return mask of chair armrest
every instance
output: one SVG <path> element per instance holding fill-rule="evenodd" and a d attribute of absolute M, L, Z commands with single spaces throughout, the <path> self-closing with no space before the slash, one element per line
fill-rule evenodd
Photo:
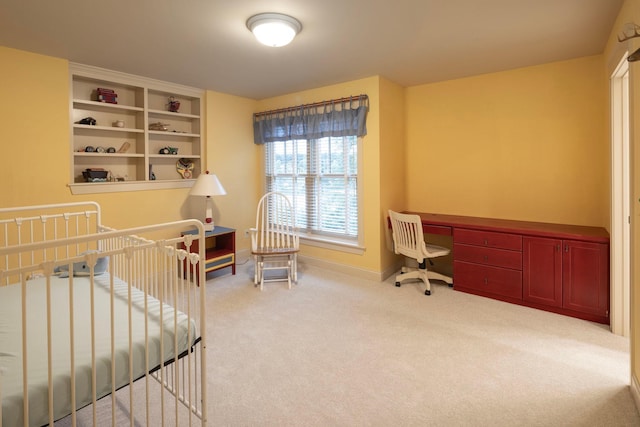
<path fill-rule="evenodd" d="M 251 239 L 251 243 L 252 251 L 255 251 L 257 248 L 258 228 L 250 228 L 248 231 L 250 235 Z"/>

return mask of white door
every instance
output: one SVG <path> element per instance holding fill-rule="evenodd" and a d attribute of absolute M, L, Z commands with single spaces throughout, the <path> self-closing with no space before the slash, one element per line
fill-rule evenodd
<path fill-rule="evenodd" d="M 611 311 L 610 316 L 612 333 L 629 337 L 630 329 L 630 205 L 631 195 L 630 191 L 629 112 L 629 82 L 627 52 L 622 59 L 611 76 L 611 129 L 612 133 L 611 154 L 611 249 Z"/>

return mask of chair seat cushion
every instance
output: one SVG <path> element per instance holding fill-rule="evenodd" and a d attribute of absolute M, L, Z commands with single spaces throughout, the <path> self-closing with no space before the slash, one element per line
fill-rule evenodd
<path fill-rule="evenodd" d="M 431 256 L 429 257 L 436 257 L 445 256 L 449 254 L 450 253 L 450 249 L 441 246 L 429 244 L 426 244 L 426 247 Z"/>

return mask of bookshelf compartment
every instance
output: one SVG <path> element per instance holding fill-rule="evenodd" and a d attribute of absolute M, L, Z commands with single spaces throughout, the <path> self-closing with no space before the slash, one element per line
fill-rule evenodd
<path fill-rule="evenodd" d="M 124 181 L 139 181 L 144 178 L 139 175 L 144 168 L 144 157 L 138 156 L 108 155 L 110 156 L 96 154 L 93 156 L 77 156 L 74 168 L 74 183 L 87 183 L 81 172 L 87 169 L 103 169 L 109 172 L 109 176 L 112 180 L 111 182 L 117 182 L 119 178 Z"/>
<path fill-rule="evenodd" d="M 193 88 L 79 64 L 71 63 L 70 68 L 71 167 L 70 187 L 73 194 L 99 192 L 146 190 L 156 188 L 183 188 L 191 185 L 201 170 L 203 122 L 200 117 L 203 93 L 201 89 Z M 123 181 L 86 183 L 81 171 L 88 168 L 100 168 L 111 171 L 110 176 L 124 179 L 127 184 L 134 181 L 135 185 L 122 185 Z M 183 179 L 176 169 L 176 163 L 182 157 L 189 158 L 194 165 L 191 179 Z M 163 147 L 173 147 L 178 149 L 178 155 L 158 154 Z M 159 122 L 167 125 L 168 131 L 150 130 L 150 124 Z M 169 99 L 181 102 L 177 112 L 169 111 Z M 85 117 L 95 118 L 95 125 L 78 124 Z M 98 88 L 106 88 L 101 100 L 114 102 L 100 102 Z M 87 146 L 100 152 L 86 152 Z M 153 176 L 148 172 L 151 165 Z M 116 153 L 105 153 L 110 149 Z"/>
<path fill-rule="evenodd" d="M 129 154 L 144 154 L 144 135 L 142 131 L 132 131 L 124 129 L 120 129 L 85 127 L 80 127 L 81 125 L 74 126 L 74 144 L 73 149 L 75 153 L 86 151 L 86 147 L 91 146 L 95 150 L 101 147 L 106 151 L 110 148 L 114 148 L 118 152 Z"/>
<path fill-rule="evenodd" d="M 96 120 L 96 126 L 119 129 L 136 129 L 143 133 L 144 129 L 144 115 L 143 111 L 124 109 L 105 108 L 99 104 L 94 107 L 91 105 L 74 103 L 74 107 L 72 111 L 72 122 L 81 126 L 90 126 L 88 125 L 79 125 L 79 121 L 90 116 Z M 118 125 L 117 122 L 121 122 L 121 126 Z"/>
<path fill-rule="evenodd" d="M 165 113 L 168 115 L 174 115 L 178 116 L 182 115 L 194 118 L 200 117 L 201 107 L 200 109 L 201 98 L 200 96 L 196 97 L 185 94 L 172 91 L 159 90 L 149 89 L 148 94 L 148 107 L 150 111 L 156 114 Z M 169 104 L 170 98 L 180 103 L 177 113 L 169 110 Z"/>
<path fill-rule="evenodd" d="M 149 129 L 155 132 L 162 132 L 178 134 L 186 134 L 194 136 L 200 136 L 200 119 L 194 117 L 169 113 L 149 112 L 149 124 L 150 126 L 155 123 L 159 123 L 166 126 L 168 130 L 166 131 L 158 131 L 153 129 Z"/>
<path fill-rule="evenodd" d="M 74 95 L 72 99 L 82 101 L 90 101 L 107 106 L 114 105 L 142 108 L 144 107 L 144 93 L 143 88 L 118 82 L 79 76 L 74 78 L 72 86 Z M 117 102 L 113 104 L 106 102 L 100 102 L 98 98 L 98 88 L 111 89 L 117 98 Z"/>
<path fill-rule="evenodd" d="M 149 164 L 156 177 L 157 180 L 184 180 L 178 171 L 177 164 L 181 157 L 182 156 L 158 156 L 149 159 Z M 200 163 L 200 159 L 188 159 L 192 161 L 194 166 L 191 172 L 191 176 L 194 178 L 198 176 L 201 172 Z"/>
<path fill-rule="evenodd" d="M 161 134 L 151 134 L 149 140 L 150 155 L 154 156 L 160 154 L 160 150 L 166 147 L 173 147 L 178 149 L 178 156 L 201 157 L 200 149 L 199 138 L 194 138 L 189 136 L 178 134 L 169 134 L 165 135 Z"/>

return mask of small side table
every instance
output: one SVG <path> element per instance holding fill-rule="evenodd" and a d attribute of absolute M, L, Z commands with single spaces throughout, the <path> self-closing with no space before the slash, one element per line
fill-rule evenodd
<path fill-rule="evenodd" d="M 215 226 L 213 230 L 205 232 L 205 238 L 206 258 L 204 263 L 205 267 L 205 274 L 220 269 L 231 266 L 233 276 L 236 272 L 235 249 L 235 229 L 219 226 Z M 193 240 L 190 251 L 193 253 L 199 253 L 199 240 Z M 183 236 L 187 234 L 197 234 L 197 230 L 190 230 L 182 233 Z M 199 279 L 199 270 L 197 265 L 196 270 L 196 283 Z"/>

